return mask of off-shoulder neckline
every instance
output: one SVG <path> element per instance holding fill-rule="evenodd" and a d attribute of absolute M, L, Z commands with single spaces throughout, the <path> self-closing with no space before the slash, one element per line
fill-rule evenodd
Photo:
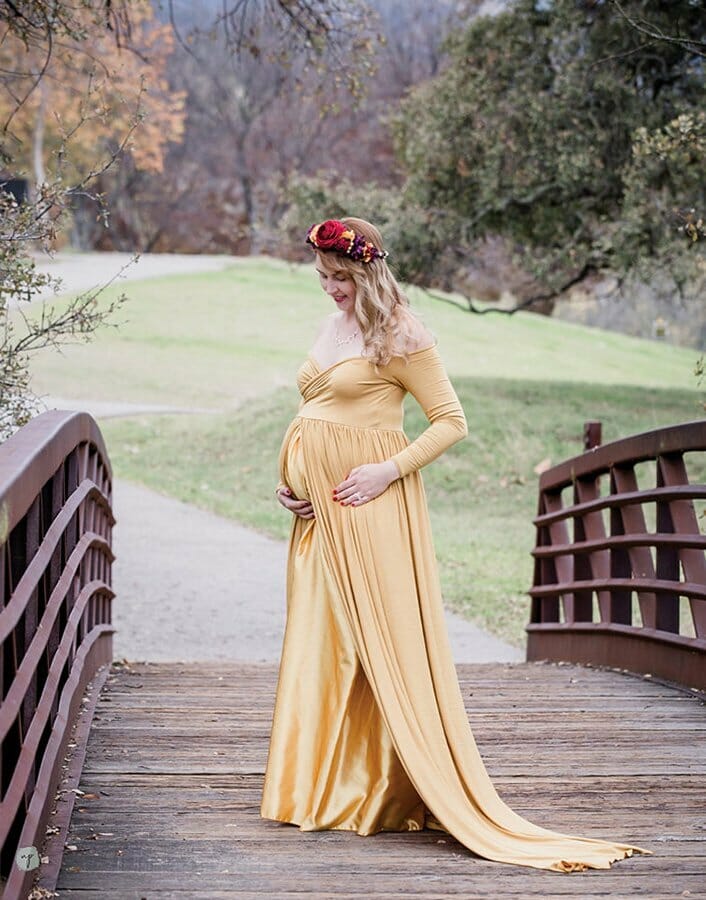
<path fill-rule="evenodd" d="M 326 367 L 322 367 L 310 351 L 306 356 L 314 365 L 320 374 L 324 374 L 332 370 L 345 363 L 357 360 L 372 364 L 368 358 L 361 355 L 346 357 Z M 434 343 L 426 347 L 411 351 L 407 355 L 411 357 L 436 349 L 439 342 L 435 340 Z M 400 359 L 403 357 L 393 357 L 393 359 Z"/>

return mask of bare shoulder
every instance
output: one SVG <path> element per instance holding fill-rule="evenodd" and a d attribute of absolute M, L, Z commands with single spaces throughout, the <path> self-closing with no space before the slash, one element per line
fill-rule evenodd
<path fill-rule="evenodd" d="M 407 353 L 429 348 L 435 345 L 436 341 L 435 337 L 429 329 L 414 315 L 406 314 L 406 332 L 407 334 L 405 348 Z"/>

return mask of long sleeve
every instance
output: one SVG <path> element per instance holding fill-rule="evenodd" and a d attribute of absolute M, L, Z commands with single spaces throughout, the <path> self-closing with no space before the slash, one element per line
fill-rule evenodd
<path fill-rule="evenodd" d="M 391 457 L 397 466 L 402 477 L 428 464 L 455 443 L 467 436 L 468 430 L 463 409 L 445 370 L 436 345 L 409 354 L 408 362 L 398 357 L 390 363 L 390 371 L 395 380 L 417 400 L 430 424 L 427 429 L 402 451 Z"/>

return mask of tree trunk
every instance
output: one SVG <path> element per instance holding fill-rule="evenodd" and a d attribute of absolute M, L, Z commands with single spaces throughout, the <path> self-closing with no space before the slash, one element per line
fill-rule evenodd
<path fill-rule="evenodd" d="M 46 86 L 42 80 L 37 87 L 40 99 L 35 121 L 35 125 L 33 133 L 33 158 L 34 180 L 35 191 L 38 191 L 46 181 L 46 174 L 43 157 L 44 153 L 44 144 L 45 124 L 47 100 L 46 93 Z"/>

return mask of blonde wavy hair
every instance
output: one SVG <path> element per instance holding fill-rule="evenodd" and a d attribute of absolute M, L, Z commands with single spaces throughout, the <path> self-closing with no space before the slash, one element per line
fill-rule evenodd
<path fill-rule="evenodd" d="M 316 250 L 318 266 L 328 275 L 343 274 L 352 279 L 356 287 L 355 304 L 355 314 L 359 324 L 364 346 L 363 355 L 376 365 L 386 366 L 394 355 L 407 359 L 409 345 L 417 317 L 410 307 L 408 299 L 399 286 L 384 258 L 367 263 L 353 260 L 342 254 Z M 338 220 L 359 234 L 381 251 L 385 249 L 381 232 L 368 221 L 354 217 L 346 217 Z"/>

